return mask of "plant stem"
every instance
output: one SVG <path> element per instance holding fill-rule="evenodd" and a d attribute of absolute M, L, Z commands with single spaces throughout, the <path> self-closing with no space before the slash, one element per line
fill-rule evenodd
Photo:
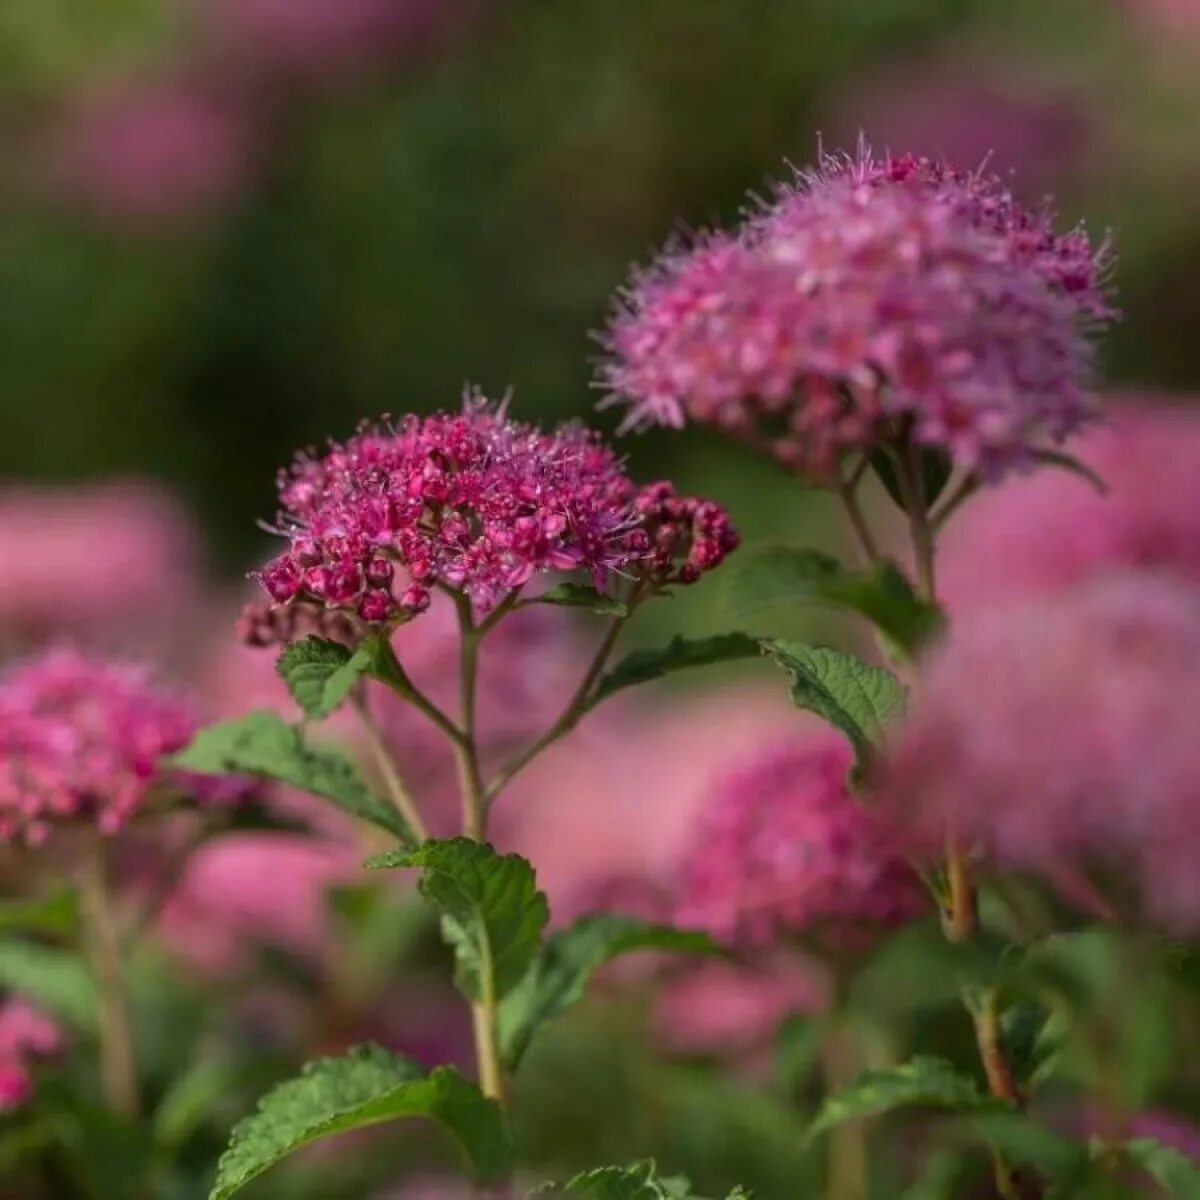
<path fill-rule="evenodd" d="M 908 520 L 917 572 L 918 595 L 929 604 L 936 604 L 935 535 L 923 492 L 917 446 L 906 436 L 897 455 L 897 477 Z M 995 991 L 988 989 L 974 996 L 963 996 L 973 1023 L 980 1059 L 991 1095 L 1009 1102 L 1020 1103 L 1021 1095 L 1003 1049 Z M 948 829 L 945 844 L 946 896 L 942 923 L 946 937 L 951 943 L 962 944 L 974 940 L 979 932 L 977 891 L 971 878 L 969 859 L 952 831 Z M 1017 1195 L 1016 1183 L 1002 1155 L 993 1147 L 997 1184 L 1002 1196 Z"/>
<path fill-rule="evenodd" d="M 425 841 L 429 835 L 421 817 L 414 798 L 399 774 L 391 755 L 387 749 L 377 724 L 370 712 L 365 696 L 358 692 L 353 699 L 367 742 L 368 747 L 385 782 L 394 806 L 412 832 L 417 843 Z"/>
<path fill-rule="evenodd" d="M 869 565 L 875 565 L 880 557 L 877 544 L 863 513 L 857 497 L 857 486 L 861 473 L 851 480 L 839 479 L 837 491 L 850 525 L 855 535 Z"/>
<path fill-rule="evenodd" d="M 511 781 L 545 749 L 575 728 L 588 709 L 592 690 L 611 654 L 617 640 L 632 612 L 637 597 L 632 597 L 626 612 L 612 618 L 584 677 L 559 716 L 543 734 L 517 753 L 501 767 L 486 787 L 485 798 L 489 805 Z"/>
<path fill-rule="evenodd" d="M 99 1031 L 102 1086 L 106 1102 L 111 1108 L 128 1116 L 137 1116 L 141 1107 L 136 1063 L 123 978 L 120 941 L 110 902 L 104 847 L 97 843 L 82 874 L 80 898 L 86 950 L 99 999 Z"/>
<path fill-rule="evenodd" d="M 488 806 L 479 767 L 476 728 L 476 707 L 479 642 L 483 631 L 475 622 L 470 599 L 459 591 L 454 596 L 460 627 L 460 695 L 462 740 L 454 745 L 462 801 L 464 834 L 477 841 L 486 841 Z M 472 1022 L 480 1087 L 484 1094 L 502 1104 L 505 1099 L 505 1085 L 496 1034 L 497 1007 L 491 962 L 484 962 L 480 998 L 472 1003 Z"/>

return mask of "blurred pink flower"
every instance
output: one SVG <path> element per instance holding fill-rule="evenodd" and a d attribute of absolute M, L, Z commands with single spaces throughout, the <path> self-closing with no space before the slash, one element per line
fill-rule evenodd
<path fill-rule="evenodd" d="M 958 54 L 943 59 L 906 62 L 898 69 L 867 73 L 834 99 L 830 120 L 822 126 L 838 141 L 854 137 L 860 129 L 870 129 L 877 144 L 886 147 L 917 147 L 922 153 L 971 167 L 990 161 L 1018 174 L 1024 193 L 1033 196 L 1070 180 L 1086 167 L 1086 153 L 1095 115 L 1088 98 L 1056 78 L 1023 73 L 1018 63 L 1006 63 L 1002 71 L 972 61 L 964 64 Z"/>
<path fill-rule="evenodd" d="M 360 879 L 362 854 L 352 845 L 341 845 L 287 833 L 257 832 L 225 835 L 199 848 L 189 859 L 178 884 L 163 909 L 158 930 L 168 946 L 196 967 L 221 976 L 251 965 L 255 948 L 277 946 L 313 965 L 324 962 L 330 946 L 331 924 L 325 898 L 329 887 Z"/>
<path fill-rule="evenodd" d="M 0 840 L 41 844 L 57 826 L 75 822 L 93 826 L 103 834 L 116 834 L 158 787 L 174 782 L 161 768 L 160 759 L 185 747 L 199 723 L 194 708 L 180 698 L 155 686 L 144 671 L 132 665 L 87 658 L 64 646 L 11 666 L 0 678 Z M 187 778 L 198 796 L 219 799 L 236 797 L 239 788 L 224 777 Z"/>
<path fill-rule="evenodd" d="M 54 174 L 65 193 L 99 215 L 132 225 L 153 227 L 184 225 L 227 209 L 246 187 L 256 148 L 255 119 L 234 90 L 177 78 L 154 82 L 127 82 L 80 97 L 54 141 L 52 152 Z"/>
<path fill-rule="evenodd" d="M 883 810 L 916 851 L 934 852 L 949 828 L 966 845 L 1005 867 L 1044 873 L 1051 881 L 1088 880 L 1091 867 L 1109 868 L 1139 894 L 1149 915 L 1173 926 L 1195 927 L 1200 920 L 1200 877 L 1194 868 L 1200 853 L 1200 741 L 1196 739 L 1194 715 L 1200 707 L 1200 593 L 1161 577 L 1132 575 L 1097 581 L 1034 603 L 989 608 L 958 621 L 947 641 L 931 655 L 913 711 L 889 757 L 878 788 Z"/>
<path fill-rule="evenodd" d="M 0 644 L 20 644 L 62 633 L 130 646 L 149 643 L 166 624 L 176 624 L 202 589 L 198 533 L 175 497 L 149 483 L 111 482 L 68 487 L 9 485 L 0 489 Z"/>
<path fill-rule="evenodd" d="M 910 920 L 927 907 L 927 897 L 917 875 L 901 855 L 894 837 L 846 787 L 853 756 L 842 736 L 824 732 L 806 739 L 788 738 L 749 755 L 739 755 L 715 783 L 699 816 L 684 863 L 676 923 L 705 928 L 728 943 L 754 949 L 805 937 L 835 950 L 859 946 L 881 931 Z"/>
<path fill-rule="evenodd" d="M 38 1060 L 51 1058 L 59 1054 L 63 1047 L 63 1036 L 57 1024 L 23 999 L 10 998 L 0 1003 L 0 1112 L 19 1107 L 29 1101 L 34 1095 L 33 1063 Z"/>
<path fill-rule="evenodd" d="M 299 78 L 319 79 L 373 63 L 420 53 L 434 37 L 464 16 L 471 0 L 196 0 L 206 9 L 216 42 L 248 60 L 256 69 L 280 72 Z"/>
<path fill-rule="evenodd" d="M 1144 20 L 1158 31 L 1167 34 L 1200 35 L 1200 4 L 1195 0 L 1122 0 L 1126 7 L 1134 12 L 1135 16 Z"/>
<path fill-rule="evenodd" d="M 1200 414 L 1190 407 L 1126 402 L 1114 408 L 1111 419 L 1078 442 L 1074 453 L 1103 477 L 1109 492 L 1100 496 L 1086 480 L 1064 471 L 1044 471 L 1032 478 L 1013 481 L 974 499 L 950 522 L 938 551 L 939 595 L 953 611 L 965 613 L 984 606 L 1053 593 L 1099 574 L 1130 568 L 1160 569 L 1200 586 Z"/>
<path fill-rule="evenodd" d="M 550 899 L 553 919 L 558 923 L 595 908 L 599 900 L 616 909 L 631 908 L 652 916 L 657 897 L 665 894 L 667 910 L 682 857 L 693 836 L 696 820 L 712 780 L 749 747 L 811 727 L 790 703 L 785 689 L 735 687 L 721 689 L 700 698 L 677 696 L 659 710 L 635 699 L 582 725 L 572 738 L 546 752 L 513 786 L 499 808 L 505 847 L 529 856 Z"/>
<path fill-rule="evenodd" d="M 665 980 L 656 1003 L 656 1028 L 667 1047 L 680 1052 L 717 1054 L 723 1057 L 750 1054 L 770 1044 L 786 1017 L 824 1011 L 830 1000 L 830 988 L 821 966 L 794 953 L 751 965 L 715 961 L 698 964 Z"/>

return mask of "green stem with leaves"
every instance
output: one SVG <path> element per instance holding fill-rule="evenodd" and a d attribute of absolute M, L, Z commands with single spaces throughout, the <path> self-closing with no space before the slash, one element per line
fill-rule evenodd
<path fill-rule="evenodd" d="M 625 611 L 611 618 L 605 633 L 581 682 L 559 716 L 544 733 L 516 754 L 502 766 L 488 784 L 484 795 L 489 805 L 512 780 L 546 749 L 574 729 L 592 705 L 594 689 L 639 598 L 636 593 L 630 599 Z"/>
<path fill-rule="evenodd" d="M 462 805 L 464 834 L 477 841 L 486 841 L 489 800 L 482 781 L 479 762 L 476 722 L 476 707 L 479 645 L 486 628 L 476 624 L 469 597 L 460 592 L 454 594 L 460 629 L 460 695 L 462 740 L 454 744 Z M 498 1003 L 495 995 L 491 963 L 484 962 L 480 998 L 472 1003 L 472 1023 L 481 1091 L 502 1104 L 505 1098 L 505 1084 L 497 1036 Z"/>
<path fill-rule="evenodd" d="M 365 695 L 360 691 L 353 697 L 353 703 L 359 718 L 368 747 L 394 806 L 409 828 L 418 843 L 426 841 L 428 833 L 413 796 L 402 779 L 369 708 Z"/>
<path fill-rule="evenodd" d="M 923 489 L 918 446 L 907 436 L 896 455 L 897 477 L 908 521 L 916 568 L 918 595 L 929 604 L 936 604 L 935 533 Z M 945 838 L 945 884 L 942 907 L 942 923 L 946 938 L 954 944 L 966 944 L 979 935 L 978 896 L 971 876 L 969 858 L 950 829 Z M 1002 1045 L 997 998 L 991 989 L 964 998 L 974 1027 L 979 1056 L 991 1095 L 1018 1104 L 1022 1097 Z M 1010 1169 L 998 1151 L 993 1151 L 997 1187 L 1003 1196 L 1015 1195 L 1016 1184 Z"/>
<path fill-rule="evenodd" d="M 96 844 L 83 869 L 80 888 L 80 909 L 86 953 L 98 995 L 101 1084 L 106 1103 L 116 1111 L 132 1117 L 139 1115 L 141 1104 L 137 1067 L 123 975 L 120 936 L 112 910 L 107 875 L 107 864 L 103 844 Z"/>

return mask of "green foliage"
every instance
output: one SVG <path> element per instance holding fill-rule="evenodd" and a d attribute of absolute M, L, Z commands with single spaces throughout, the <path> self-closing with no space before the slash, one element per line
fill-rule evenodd
<path fill-rule="evenodd" d="M 771 640 L 762 643 L 764 651 L 789 673 L 792 683 L 791 692 L 793 701 L 798 707 L 815 713 L 845 734 L 853 746 L 860 765 L 865 764 L 884 741 L 886 724 L 903 715 L 906 701 L 905 689 L 890 671 L 866 663 L 850 654 L 828 648 L 814 647 L 798 642 Z"/>
<path fill-rule="evenodd" d="M 68 889 L 61 889 L 44 898 L 7 900 L 0 902 L 0 932 L 36 934 L 65 937 L 70 935 L 76 930 L 78 921 L 78 902 L 76 893 Z"/>
<path fill-rule="evenodd" d="M 1088 465 L 1072 455 L 1060 451 L 1048 449 L 1039 449 L 1032 452 L 1033 460 L 1040 465 L 1059 468 L 1075 474 L 1090 484 L 1099 495 L 1107 495 L 1108 488 L 1102 477 Z"/>
<path fill-rule="evenodd" d="M 374 794 L 349 759 L 331 749 L 308 746 L 302 731 L 289 724 L 273 711 L 260 710 L 200 730 L 187 748 L 172 758 L 174 767 L 205 773 L 237 773 L 255 775 L 276 780 L 329 799 L 344 811 L 380 827 L 408 843 L 414 838 L 396 809 Z"/>
<path fill-rule="evenodd" d="M 311 1142 L 343 1132 L 404 1117 L 428 1117 L 443 1126 L 457 1142 L 474 1176 L 481 1181 L 498 1180 L 507 1174 L 512 1163 L 510 1142 L 500 1108 L 450 1068 L 440 1066 L 427 1075 L 414 1062 L 373 1045 L 352 1048 L 346 1055 L 309 1063 L 298 1078 L 284 1082 L 261 1099 L 257 1113 L 237 1124 L 220 1162 L 209 1200 L 225 1200 L 288 1155 Z"/>
<path fill-rule="evenodd" d="M 1042 1074 L 1053 1058 L 1058 1048 L 1053 1015 L 1047 1007 L 1033 1000 L 1019 999 L 1005 1009 L 1001 1017 L 1001 1048 L 1006 1061 L 1020 1082 L 1026 1086 Z"/>
<path fill-rule="evenodd" d="M 277 670 L 297 704 L 308 719 L 320 719 L 335 711 L 349 695 L 362 673 L 362 663 L 354 653 L 341 643 L 316 636 L 310 636 L 287 646 L 279 656 Z"/>
<path fill-rule="evenodd" d="M 1175 1149 L 1150 1138 L 1139 1138 L 1124 1143 L 1119 1149 L 1122 1153 L 1164 1187 L 1169 1195 L 1177 1200 L 1196 1200 L 1200 1195 L 1200 1167 Z"/>
<path fill-rule="evenodd" d="M 892 642 L 909 654 L 941 629 L 942 619 L 939 609 L 917 598 L 904 574 L 893 564 L 885 560 L 865 572 L 846 569 L 834 556 L 815 550 L 766 544 L 743 551 L 729 564 L 725 602 L 729 615 L 739 618 L 764 609 L 815 602 L 842 607 L 865 617 Z"/>
<path fill-rule="evenodd" d="M 521 983 L 509 993 L 500 1009 L 498 1023 L 502 1054 L 508 1067 L 516 1068 L 538 1027 L 582 999 L 591 976 L 602 966 L 625 954 L 648 949 L 695 954 L 720 954 L 723 950 L 704 932 L 689 931 L 611 913 L 598 913 L 582 917 L 572 925 L 549 938 Z"/>
<path fill-rule="evenodd" d="M 354 651 L 337 642 L 312 635 L 286 647 L 278 659 L 277 669 L 293 697 L 308 719 L 319 719 L 329 715 L 343 703 L 361 678 L 371 678 L 402 690 L 407 686 L 407 680 L 391 648 L 387 635 L 379 634 L 365 639 Z"/>
<path fill-rule="evenodd" d="M 457 986 L 472 1001 L 499 1000 L 521 981 L 537 956 L 549 914 L 545 896 L 537 890 L 535 872 L 526 860 L 515 854 L 499 855 L 489 845 L 461 838 L 425 841 L 418 849 L 392 852 L 374 857 L 366 864 L 369 868 L 422 867 L 421 892 L 441 915 L 443 938 L 455 949 Z"/>
<path fill-rule="evenodd" d="M 590 586 L 567 582 L 558 585 L 540 594 L 530 602 L 588 609 L 599 614 L 624 617 L 629 614 L 629 607 L 621 601 L 605 594 Z"/>
<path fill-rule="evenodd" d="M 660 678 L 667 674 L 690 668 L 755 657 L 759 652 L 759 642 L 741 632 L 695 639 L 678 636 L 665 646 L 657 649 L 633 651 L 603 676 L 591 702 L 598 703 L 623 689 Z"/>
<path fill-rule="evenodd" d="M 899 1108 L 930 1107 L 961 1112 L 994 1108 L 998 1102 L 980 1092 L 974 1080 L 961 1074 L 949 1063 L 942 1059 L 920 1056 L 898 1067 L 868 1071 L 841 1090 L 826 1097 L 807 1133 L 810 1140 L 845 1122 L 885 1113 Z"/>
<path fill-rule="evenodd" d="M 687 1179 L 680 1177 L 664 1177 L 658 1174 L 657 1165 L 651 1160 L 624 1167 L 612 1166 L 596 1168 L 580 1173 L 565 1183 L 544 1185 L 531 1194 L 569 1195 L 583 1197 L 587 1200 L 698 1200 Z M 726 1200 L 748 1200 L 750 1194 L 741 1188 L 735 1188 Z"/>
<path fill-rule="evenodd" d="M 19 940 L 0 941 L 0 988 L 14 990 L 45 1010 L 80 1029 L 91 1030 L 96 1027 L 98 1004 L 95 986 L 84 962 L 74 953 L 67 950 Z"/>
<path fill-rule="evenodd" d="M 930 446 L 917 447 L 918 467 L 921 481 L 922 495 L 927 511 L 932 508 L 944 490 L 953 473 L 953 461 L 949 453 L 940 447 Z M 901 510 L 906 508 L 903 492 L 895 463 L 891 455 L 883 449 L 877 449 L 870 454 L 871 466 L 887 493 Z"/>

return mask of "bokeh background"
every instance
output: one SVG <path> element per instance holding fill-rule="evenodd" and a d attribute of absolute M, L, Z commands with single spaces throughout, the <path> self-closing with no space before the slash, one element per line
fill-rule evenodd
<path fill-rule="evenodd" d="M 752 191 L 814 157 L 820 130 L 828 147 L 851 145 L 861 129 L 879 145 L 994 163 L 1030 201 L 1053 190 L 1063 215 L 1118 234 L 1120 299 L 1129 316 L 1106 351 L 1113 386 L 1183 390 L 1199 387 L 1200 207 L 1200 7 L 1188 0 L 455 0 L 120 0 L 92 9 L 59 0 L 13 0 L 0 11 L 0 111 L 7 148 L 0 171 L 0 474 L 59 482 L 114 475 L 152 476 L 175 488 L 202 517 L 217 567 L 236 573 L 259 553 L 255 518 L 273 515 L 273 473 L 299 447 L 345 431 L 365 415 L 453 405 L 465 380 L 496 394 L 513 387 L 523 416 L 589 413 L 591 339 L 625 270 L 676 229 L 731 218 Z M 660 434 L 631 445 L 638 474 L 670 470 L 728 500 L 751 538 L 790 518 L 792 491 L 755 459 Z"/>
<path fill-rule="evenodd" d="M 0 653 L 73 628 L 173 667 L 220 714 L 281 693 L 266 655 L 252 668 L 232 638 L 246 575 L 267 553 L 276 472 L 298 448 L 348 433 L 360 418 L 453 406 L 467 381 L 497 396 L 512 388 L 520 417 L 585 417 L 612 431 L 614 415 L 594 412 L 593 338 L 626 271 L 676 231 L 731 220 L 754 193 L 827 148 L 850 147 L 862 131 L 879 147 L 992 165 L 1030 203 L 1052 191 L 1064 219 L 1115 232 L 1122 322 L 1103 350 L 1106 388 L 1137 398 L 1200 394 L 1200 0 L 106 0 L 0 0 L 0 612 Z M 785 972 L 750 999 L 712 978 L 699 1005 L 682 1005 L 666 1024 L 688 1044 L 681 1059 L 619 999 L 553 1038 L 524 1078 L 523 1144 L 532 1163 L 575 1167 L 654 1152 L 713 1191 L 744 1181 L 767 1197 L 790 1195 L 821 1166 L 801 1153 L 788 1097 L 812 1095 L 813 1029 L 784 1015 L 822 1010 L 827 998 Z M 358 948 L 287 979 L 311 1001 L 302 1014 L 259 998 L 223 1025 L 217 1003 L 243 999 L 224 979 L 209 993 L 154 961 L 141 968 L 154 1006 L 142 1015 L 151 1089 L 164 1093 L 184 1054 L 216 1061 L 215 1045 L 255 1050 L 258 1074 L 228 1083 L 188 1133 L 171 1197 L 202 1196 L 227 1129 L 265 1085 L 310 1054 L 373 1032 L 433 1061 L 463 1053 L 462 1015 L 438 979 L 445 966 L 429 919 L 345 875 L 347 856 L 299 858 L 225 915 L 237 948 L 282 914 L 297 921 L 276 940 Z M 682 802 L 738 748 L 794 719 L 777 685 L 772 705 L 734 680 L 734 701 L 687 694 L 642 756 L 643 710 L 569 752 L 531 785 L 523 837 L 552 893 L 586 853 L 611 872 L 660 872 L 695 811 Z M 1099 935 L 1085 963 L 1111 1018 L 1121 1100 L 1134 1109 L 1200 1113 L 1195 1029 L 1200 973 L 1142 972 Z M 738 447 L 693 432 L 645 434 L 626 443 L 636 477 L 668 476 L 729 506 L 748 543 L 781 536 L 831 546 L 839 539 L 833 506 Z M 914 1018 L 929 964 L 917 934 L 864 977 L 859 1000 L 963 1049 L 954 1000 Z M 419 1138 L 390 1140 L 391 1157 L 315 1158 L 261 1195 L 375 1197 L 427 1150 Z M 648 614 L 638 637 L 719 627 L 719 578 Z M 225 964 L 220 922 L 185 894 L 168 913 L 168 941 Z M 771 1068 L 739 1046 L 733 1076 L 696 1067 L 695 1045 L 727 1049 L 753 1023 L 773 1026 Z M 199 870 L 201 897 L 236 893 L 262 866 L 254 856 Z M 534 638 L 509 676 L 535 682 L 559 661 Z M 404 992 L 386 1021 L 362 1016 L 398 980 Z M 1110 981 L 1136 969 L 1146 986 L 1132 998 Z M 561 804 L 561 779 L 574 780 L 576 808 Z M 327 912 L 320 889 L 331 880 L 341 888 Z"/>

